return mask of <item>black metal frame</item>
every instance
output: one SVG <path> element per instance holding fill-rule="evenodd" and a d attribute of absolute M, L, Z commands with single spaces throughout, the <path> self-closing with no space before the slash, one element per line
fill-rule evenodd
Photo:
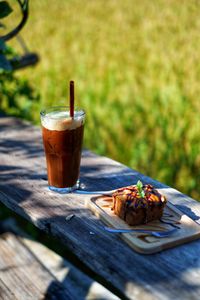
<path fill-rule="evenodd" d="M 7 41 L 11 39 L 19 33 L 20 31 L 24 26 L 28 18 L 29 6 L 29 0 L 23 0 L 25 1 L 19 0 L 17 0 L 17 1 L 20 6 L 22 14 L 22 18 L 19 24 L 10 32 L 3 36 L 0 36 L 1 39 L 5 41 Z"/>
<path fill-rule="evenodd" d="M 11 64 L 13 70 L 16 70 L 24 68 L 28 66 L 37 64 L 39 60 L 39 57 L 37 53 L 29 52 L 22 37 L 18 36 L 17 36 L 26 23 L 29 13 L 29 0 L 16 0 L 20 6 L 22 15 L 22 18 L 18 25 L 11 31 L 3 36 L 0 36 L 0 40 L 1 39 L 5 42 L 6 42 L 16 36 L 25 53 L 24 55 L 11 58 L 9 61 Z"/>

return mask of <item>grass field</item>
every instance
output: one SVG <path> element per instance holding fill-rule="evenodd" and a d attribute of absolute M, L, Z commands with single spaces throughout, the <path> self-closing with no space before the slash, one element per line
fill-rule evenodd
<path fill-rule="evenodd" d="M 83 107 L 87 113 L 87 120 L 85 134 L 85 146 L 97 153 L 109 156 L 137 170 L 174 187 L 200 200 L 200 65 L 200 2 L 193 0 L 188 1 L 176 0 L 71 0 L 48 1 L 33 0 L 30 4 L 30 17 L 22 34 L 31 50 L 36 51 L 40 54 L 41 60 L 37 67 L 20 71 L 17 75 L 27 77 L 31 83 L 41 94 L 41 102 L 32 106 L 32 118 L 35 123 L 39 123 L 39 111 L 43 106 L 67 104 L 68 90 L 68 83 L 71 78 L 76 82 L 76 99 L 77 105 Z"/>

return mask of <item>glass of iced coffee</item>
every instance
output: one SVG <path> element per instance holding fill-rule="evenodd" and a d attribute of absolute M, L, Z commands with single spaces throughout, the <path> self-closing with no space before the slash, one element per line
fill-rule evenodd
<path fill-rule="evenodd" d="M 61 193 L 66 193 L 71 192 L 79 187 L 79 178 L 81 155 L 85 117 L 85 112 L 80 109 L 74 109 L 73 117 L 70 116 L 70 107 L 64 106 L 52 107 L 40 112 L 41 119 L 43 139 L 44 148 L 46 156 L 49 189 Z"/>

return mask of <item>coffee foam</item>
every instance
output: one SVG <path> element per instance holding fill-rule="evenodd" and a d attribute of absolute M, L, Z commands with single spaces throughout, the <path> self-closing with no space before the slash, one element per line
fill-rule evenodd
<path fill-rule="evenodd" d="M 42 117 L 41 123 L 42 121 L 42 126 L 49 130 L 56 130 L 58 131 L 71 130 L 75 129 L 79 127 L 83 124 L 83 120 L 84 120 L 82 115 L 75 114 L 75 118 L 72 118 L 70 117 L 68 112 L 51 112 Z"/>

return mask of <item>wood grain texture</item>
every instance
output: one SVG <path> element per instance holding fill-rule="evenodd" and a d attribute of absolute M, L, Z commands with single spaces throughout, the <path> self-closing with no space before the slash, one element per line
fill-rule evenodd
<path fill-rule="evenodd" d="M 1 279 L 0 277 L 0 299 L 9 300 L 17 300 L 17 299 L 14 294 L 10 289 Z"/>
<path fill-rule="evenodd" d="M 87 195 L 72 194 L 68 195 L 60 195 L 50 192 L 47 188 L 45 160 L 42 145 L 40 129 L 23 123 L 17 119 L 5 117 L 0 119 L 0 200 L 7 206 L 30 221 L 41 229 L 56 237 L 61 241 L 82 261 L 108 283 L 114 287 L 124 299 L 162 299 L 200 299 L 200 244 L 199 240 L 152 255 L 145 256 L 135 252 L 117 236 L 106 233 L 101 230 L 102 222 L 84 205 Z M 200 215 L 200 204 L 192 199 L 173 189 L 105 157 L 100 157 L 88 151 L 84 151 L 82 160 L 81 179 L 87 190 L 108 190 L 135 183 L 139 179 L 146 183 L 152 183 L 155 187 L 160 188 L 165 195 L 170 197 L 172 203 L 180 210 L 198 223 Z M 66 220 L 67 216 L 74 214 L 73 218 Z"/>
<path fill-rule="evenodd" d="M 12 292 L 14 298 L 21 300 L 42 299 L 47 299 L 56 296 L 65 299 L 74 299 L 69 291 L 61 284 L 56 279 L 36 258 L 27 247 L 24 246 L 15 236 L 10 233 L 6 233 L 0 237 L 0 278 L 3 283 L 7 288 L 7 290 Z M 4 295 L 1 299 L 6 299 Z"/>
<path fill-rule="evenodd" d="M 65 259 L 55 253 L 43 245 L 31 239 L 19 228 L 13 220 L 7 220 L 3 222 L 3 227 L 5 232 L 0 234 L 0 299 L 17 299 L 21 300 L 25 299 L 78 299 L 106 299 L 119 300 L 119 298 L 106 289 L 101 285 L 90 278 L 80 271 Z M 2 228 L 2 221 L 0 224 Z"/>

